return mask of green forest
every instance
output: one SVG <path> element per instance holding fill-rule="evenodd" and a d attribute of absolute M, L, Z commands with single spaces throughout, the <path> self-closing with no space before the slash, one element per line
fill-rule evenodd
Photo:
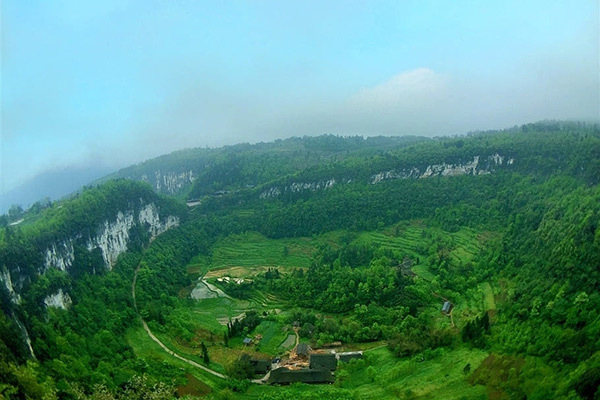
<path fill-rule="evenodd" d="M 266 143 L 180 151 L 122 170 L 58 202 L 38 202 L 25 212 L 17 207 L 0 219 L 0 399 L 434 399 L 600 399 L 600 125 L 549 121 L 449 138 L 374 138 L 327 136 L 295 138 Z M 360 352 L 360 358 L 338 363 L 331 383 L 269 384 L 255 368 L 256 361 L 294 360 L 303 344 L 320 354 Z M 126 232 L 126 249 L 108 269 L 101 248 L 102 228 L 133 214 Z M 175 193 L 153 190 L 153 183 L 141 178 L 159 170 L 177 173 L 193 170 L 194 181 Z M 72 255 L 66 268 L 47 267 L 48 249 L 72 242 Z M 179 222 L 156 236 L 143 213 L 151 203 L 165 225 L 168 216 Z M 70 303 L 64 307 L 48 306 L 54 293 L 68 293 Z"/>

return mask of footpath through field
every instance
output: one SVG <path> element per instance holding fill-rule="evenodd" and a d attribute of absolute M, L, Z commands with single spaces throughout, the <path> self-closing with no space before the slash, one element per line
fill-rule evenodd
<path fill-rule="evenodd" d="M 142 323 L 144 329 L 152 340 L 158 344 L 163 350 L 172 356 L 177 358 L 182 361 L 220 378 L 227 379 L 228 377 L 220 373 L 209 368 L 199 364 L 180 355 L 171 350 L 165 345 L 152 333 L 147 324 L 139 313 L 137 307 L 135 292 L 135 290 L 138 272 L 140 268 L 140 265 L 138 265 L 135 271 L 134 277 L 132 283 L 132 296 L 134 304 L 134 308 L 140 319 Z"/>

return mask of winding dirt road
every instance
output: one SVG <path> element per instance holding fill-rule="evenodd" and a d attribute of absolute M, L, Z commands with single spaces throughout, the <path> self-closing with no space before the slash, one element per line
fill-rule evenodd
<path fill-rule="evenodd" d="M 172 356 L 197 368 L 201 369 L 206 372 L 223 379 L 228 379 L 227 376 L 220 373 L 202 365 L 192 360 L 190 360 L 176 353 L 171 350 L 165 345 L 152 333 L 147 324 L 139 313 L 137 307 L 135 292 L 135 290 L 138 272 L 140 268 L 139 264 L 135 271 L 134 277 L 132 283 L 132 296 L 134 304 L 134 308 L 140 319 L 142 323 L 144 329 L 152 340 L 158 344 L 163 350 Z"/>

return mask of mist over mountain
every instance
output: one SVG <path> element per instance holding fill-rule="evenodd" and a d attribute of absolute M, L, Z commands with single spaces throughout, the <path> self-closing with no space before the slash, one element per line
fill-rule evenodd
<path fill-rule="evenodd" d="M 7 2 L 3 6 L 3 74 L 2 179 L 4 188 L 12 188 L 56 165 L 85 165 L 90 162 L 121 167 L 184 148 L 209 147 L 276 140 L 292 136 L 332 134 L 340 135 L 445 136 L 476 130 L 499 129 L 545 119 L 597 119 L 600 106 L 599 85 L 598 1 L 583 0 L 574 8 L 567 3 L 523 2 L 518 1 L 498 2 L 366 2 L 350 6 L 338 0 L 318 5 L 298 1 L 281 4 L 162 2 L 148 8 L 140 1 L 84 3 L 68 0 L 56 7 L 42 2 Z"/>
<path fill-rule="evenodd" d="M 208 399 L 411 399 L 416 392 L 433 399 L 594 399 L 600 392 L 600 270 L 600 125 L 596 123 L 549 121 L 446 138 L 333 136 L 301 137 L 264 143 L 182 150 L 124 168 L 64 199 L 31 208 L 16 218 L 0 218 L 0 388 L 30 398 L 128 399 L 149 398 L 172 400 L 177 392 Z"/>
<path fill-rule="evenodd" d="M 429 0 L 225 1 L 220 0 L 3 1 L 0 136 L 0 400 L 253 400 L 600 400 L 600 4 L 598 0 L 558 1 L 534 0 Z"/>
<path fill-rule="evenodd" d="M 6 213 L 12 205 L 19 205 L 23 208 L 28 208 L 32 204 L 43 199 L 57 200 L 78 190 L 85 185 L 112 172 L 109 167 L 101 166 L 88 165 L 86 166 L 70 166 L 46 171 L 29 180 L 17 187 L 7 191 L 1 195 L 0 208 L 0 213 Z"/>

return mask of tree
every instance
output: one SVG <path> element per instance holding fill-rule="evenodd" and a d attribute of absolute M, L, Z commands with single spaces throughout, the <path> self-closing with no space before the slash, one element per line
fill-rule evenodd
<path fill-rule="evenodd" d="M 471 364 L 469 363 L 467 363 L 464 368 L 463 371 L 463 372 L 465 375 L 469 374 L 469 373 L 471 369 Z"/>
<path fill-rule="evenodd" d="M 249 379 L 253 376 L 254 372 L 253 368 L 250 361 L 251 357 L 247 354 L 242 354 L 236 361 L 229 366 L 228 371 L 228 375 L 234 379 L 238 379 L 240 380 L 245 379 Z"/>
<path fill-rule="evenodd" d="M 209 365 L 210 361 L 208 351 L 206 346 L 203 341 L 201 344 L 201 348 L 203 361 L 206 365 Z"/>
<path fill-rule="evenodd" d="M 23 214 L 23 210 L 21 206 L 16 204 L 11 206 L 8 212 L 8 214 L 10 221 L 15 221 L 19 219 Z"/>

